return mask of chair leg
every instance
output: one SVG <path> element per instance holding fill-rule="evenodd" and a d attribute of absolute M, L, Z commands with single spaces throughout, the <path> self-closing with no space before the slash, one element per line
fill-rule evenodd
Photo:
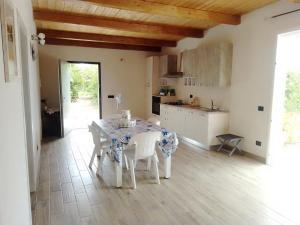
<path fill-rule="evenodd" d="M 99 165 L 98 163 L 98 168 L 96 173 L 99 175 L 100 175 L 102 168 L 104 160 L 106 153 L 106 151 L 103 151 L 103 153 L 101 157 L 100 158 Z"/>
<path fill-rule="evenodd" d="M 96 152 L 97 150 L 95 145 L 92 155 L 92 156 L 90 160 L 89 166 L 91 169 L 95 156 L 96 156 Z"/>
<path fill-rule="evenodd" d="M 157 183 L 158 184 L 160 184 L 159 172 L 158 167 L 158 161 L 155 159 L 153 159 L 154 163 L 155 175 Z"/>
<path fill-rule="evenodd" d="M 96 155 L 99 157 L 102 157 L 103 153 L 103 149 L 100 149 L 98 152 L 100 153 Z"/>
<path fill-rule="evenodd" d="M 135 169 L 134 165 L 134 163 L 135 165 L 134 160 L 130 160 L 130 169 L 132 182 L 133 186 L 133 189 L 136 189 L 136 184 L 135 175 L 135 171 L 134 167 Z"/>
<path fill-rule="evenodd" d="M 147 170 L 150 171 L 151 169 L 151 161 L 152 161 L 151 157 L 149 157 L 147 163 Z"/>
<path fill-rule="evenodd" d="M 128 161 L 128 159 L 126 155 L 124 153 L 124 158 L 126 169 L 129 170 Z"/>
<path fill-rule="evenodd" d="M 226 144 L 226 140 L 222 140 L 220 139 L 218 140 L 222 143 L 221 144 L 217 150 L 217 152 L 221 151 L 224 145 Z"/>
<path fill-rule="evenodd" d="M 136 168 L 137 164 L 137 160 L 134 160 L 134 168 Z"/>

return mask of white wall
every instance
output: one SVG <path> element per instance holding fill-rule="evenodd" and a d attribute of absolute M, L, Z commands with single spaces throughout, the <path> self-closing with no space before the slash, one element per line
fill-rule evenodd
<path fill-rule="evenodd" d="M 224 40 L 231 41 L 234 46 L 232 84 L 229 89 L 205 88 L 199 88 L 199 90 L 191 90 L 194 94 L 196 93 L 205 104 L 209 104 L 210 95 L 217 103 L 223 101 L 223 108 L 228 108 L 230 112 L 230 128 L 231 132 L 239 134 L 245 137 L 242 147 L 244 150 L 262 157 L 266 158 L 268 153 L 269 131 L 271 118 L 271 114 L 276 52 L 277 35 L 281 33 L 297 29 L 300 29 L 300 13 L 298 12 L 273 19 L 269 19 L 271 16 L 299 8 L 300 4 L 287 3 L 289 2 L 284 0 L 257 10 L 242 17 L 242 22 L 239 26 L 221 25 L 209 30 L 203 39 L 194 39 L 188 38 L 183 40 L 179 43 L 177 48 L 167 48 L 162 51 L 176 53 L 189 48 L 194 48 L 203 43 Z M 183 98 L 187 98 L 188 92 L 179 80 L 177 91 Z M 265 108 L 265 112 L 257 112 L 257 106 L 262 104 Z M 262 141 L 262 148 L 255 145 L 256 139 Z"/>
<path fill-rule="evenodd" d="M 31 225 L 31 218 L 28 171 L 25 133 L 24 114 L 22 91 L 22 74 L 19 70 L 19 76 L 8 83 L 4 83 L 3 59 L 0 53 L 0 143 L 0 219 L 0 225 Z M 32 125 L 34 132 L 34 142 L 39 146 L 40 132 L 40 115 L 38 111 L 39 105 L 38 71 L 35 62 L 30 61 L 29 64 L 31 80 L 32 99 L 32 110 L 34 118 L 34 122 Z M 31 33 L 35 33 L 35 27 L 33 19 L 31 0 L 11 0 L 18 12 L 28 31 L 28 41 Z M 35 154 L 36 168 L 38 164 L 39 153 Z M 2 52 L 2 45 L 0 45 L 0 52 Z M 20 49 L 18 49 L 18 55 Z"/>
<path fill-rule="evenodd" d="M 133 115 L 144 117 L 146 112 L 145 108 L 146 104 L 145 98 L 146 66 L 146 57 L 153 54 L 151 53 L 135 51 L 103 49 L 77 47 L 59 46 L 47 45 L 39 48 L 41 82 L 41 92 L 42 98 L 46 98 L 49 105 L 52 106 L 59 106 L 58 59 L 67 60 L 80 61 L 101 62 L 101 72 L 102 100 L 103 116 L 105 116 L 116 112 L 116 105 L 114 100 L 106 98 L 108 95 L 122 93 L 123 97 L 123 102 L 121 107 L 130 109 Z"/>
<path fill-rule="evenodd" d="M 26 27 L 28 26 L 24 20 L 22 25 L 26 29 L 27 45 L 28 52 L 27 57 L 27 61 L 29 65 L 27 66 L 28 70 L 28 78 L 30 99 L 30 103 L 31 121 L 32 123 L 30 124 L 32 136 L 32 149 L 26 150 L 31 152 L 28 155 L 28 159 L 30 156 L 29 163 L 32 163 L 31 167 L 29 171 L 32 175 L 33 179 L 30 182 L 30 190 L 35 192 L 38 184 L 39 169 L 39 165 L 41 146 L 41 127 L 40 94 L 40 81 L 38 69 L 38 58 L 34 61 L 32 60 L 30 47 L 31 35 L 36 32 L 30 32 L 30 28 Z M 37 47 L 37 43 L 35 41 L 33 44 Z M 22 18 L 19 20 L 22 21 Z"/>

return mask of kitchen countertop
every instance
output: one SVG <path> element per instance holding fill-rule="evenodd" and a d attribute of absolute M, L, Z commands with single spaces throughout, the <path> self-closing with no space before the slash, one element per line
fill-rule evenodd
<path fill-rule="evenodd" d="M 161 105 L 164 105 L 173 107 L 182 108 L 195 110 L 208 113 L 227 113 L 230 111 L 222 110 L 212 110 L 208 108 L 199 106 L 195 106 L 187 104 L 181 105 L 173 105 L 161 103 Z"/>
<path fill-rule="evenodd" d="M 172 95 L 153 95 L 151 96 L 160 97 L 167 97 L 176 98 L 176 95 L 170 96 Z"/>

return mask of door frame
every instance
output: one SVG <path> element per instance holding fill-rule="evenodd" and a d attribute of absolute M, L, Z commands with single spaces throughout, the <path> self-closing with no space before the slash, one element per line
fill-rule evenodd
<path fill-rule="evenodd" d="M 99 114 L 99 118 L 102 119 L 102 89 L 101 70 L 101 63 L 99 62 L 83 61 L 65 60 L 65 62 L 72 64 L 91 64 L 98 65 L 98 86 L 99 84 L 98 91 L 98 96 Z M 60 107 L 60 113 L 61 113 L 60 117 L 62 118 L 63 114 L 63 110 L 61 101 L 62 97 L 61 82 L 60 60 L 59 61 L 59 66 L 58 64 L 59 74 L 59 84 L 60 88 L 59 89 Z M 61 120 L 61 132 L 62 132 L 61 136 L 63 137 L 64 131 L 63 123 Z"/>
<path fill-rule="evenodd" d="M 276 41 L 276 52 L 274 65 L 274 72 L 272 94 L 272 100 L 270 118 L 269 130 L 268 139 L 268 143 L 266 159 L 266 164 L 270 165 L 274 165 L 278 159 L 279 152 L 283 146 L 283 139 L 277 138 L 283 135 L 282 130 L 283 126 L 282 122 L 282 118 L 284 110 L 284 102 L 286 86 L 285 86 L 287 78 L 285 74 L 284 77 L 281 75 L 286 73 L 286 68 L 282 68 L 282 63 L 280 57 L 282 57 L 280 54 L 280 43 L 284 37 L 292 35 L 294 33 L 300 33 L 300 27 L 294 27 L 294 28 L 282 30 L 281 32 L 277 34 Z M 280 100 L 278 102 L 278 95 Z M 282 85 L 283 81 L 285 83 Z"/>
<path fill-rule="evenodd" d="M 64 116 L 64 109 L 63 111 L 64 106 L 63 102 L 62 87 L 62 81 L 61 63 L 64 62 L 68 63 L 69 62 L 61 59 L 59 59 L 58 64 L 58 68 L 59 84 L 59 104 L 60 114 L 60 125 L 61 129 L 60 130 L 61 134 L 60 135 L 61 137 L 65 137 L 65 133 Z"/>

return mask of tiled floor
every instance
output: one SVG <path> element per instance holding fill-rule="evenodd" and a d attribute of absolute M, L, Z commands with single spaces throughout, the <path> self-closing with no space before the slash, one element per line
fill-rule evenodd
<path fill-rule="evenodd" d="M 86 98 L 80 98 L 73 102 L 71 103 L 68 110 L 68 115 L 64 120 L 64 125 L 65 133 L 67 133 L 71 131 L 76 129 L 87 128 L 90 123 L 94 120 L 99 118 L 99 108 L 98 104 L 94 104 L 92 99 Z"/>
<path fill-rule="evenodd" d="M 91 135 L 85 130 L 74 130 L 66 138 L 45 143 L 43 147 L 41 161 L 40 182 L 37 193 L 32 195 L 33 201 L 33 216 L 35 225 L 145 225 L 149 224 L 157 225 L 161 224 L 168 225 L 190 225 L 194 224 L 213 225 L 261 225 L 280 224 L 289 225 L 300 224 L 300 197 L 299 172 L 292 170 L 286 171 L 281 168 L 271 168 L 245 157 L 236 155 L 230 158 L 222 153 L 203 151 L 196 151 L 182 144 L 173 157 L 172 178 L 168 180 L 162 179 L 160 185 L 155 184 L 155 180 L 144 170 L 146 166 L 142 163 L 138 164 L 137 181 L 137 189 L 132 191 L 129 173 L 124 170 L 124 187 L 120 189 L 113 188 L 113 171 L 110 159 L 106 159 L 102 177 L 96 177 L 95 172 L 97 161 L 92 170 L 87 167 L 92 150 L 92 142 Z M 162 175 L 162 162 L 159 169 Z"/>

